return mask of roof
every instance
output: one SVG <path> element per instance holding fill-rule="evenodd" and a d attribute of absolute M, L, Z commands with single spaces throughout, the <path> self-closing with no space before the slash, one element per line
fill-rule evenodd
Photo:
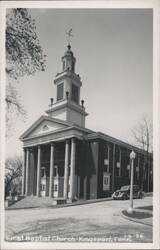
<path fill-rule="evenodd" d="M 103 133 L 99 132 L 95 132 L 90 134 L 89 134 L 85 137 L 88 137 L 86 138 L 90 140 L 91 139 L 100 139 L 116 144 L 123 147 L 127 148 L 131 150 L 133 149 L 138 152 L 140 153 L 144 153 L 142 154 L 146 153 L 146 151 L 142 149 L 130 144 L 125 142 L 113 137 Z"/>
<path fill-rule="evenodd" d="M 32 131 L 38 127 L 41 123 L 41 122 L 46 120 L 49 121 L 63 125 L 65 125 L 66 126 L 62 128 L 55 131 L 53 131 L 47 132 L 41 135 L 40 136 L 46 136 L 50 134 L 62 132 L 60 131 L 67 131 L 71 129 L 79 130 L 80 131 L 84 133 L 85 133 L 85 140 L 92 140 L 99 139 L 116 144 L 123 147 L 127 148 L 131 150 L 134 148 L 135 151 L 145 154 L 146 152 L 145 150 L 141 149 L 130 144 L 113 137 L 108 135 L 101 132 L 96 132 L 92 130 L 79 126 L 78 125 L 71 122 L 66 121 L 55 118 L 50 117 L 50 116 L 43 115 L 31 125 L 20 137 L 20 138 L 22 141 L 38 137 L 39 135 L 31 136 L 30 135 Z"/>
<path fill-rule="evenodd" d="M 53 118 L 49 116 L 43 115 L 31 125 L 20 137 L 20 139 L 22 139 L 31 133 L 41 122 L 45 120 L 52 121 L 56 123 L 58 123 L 69 127 L 73 125 L 72 123 L 58 119 Z"/>
<path fill-rule="evenodd" d="M 64 131 L 70 129 L 74 129 L 79 130 L 85 133 L 93 133 L 93 131 L 82 127 L 75 124 L 71 122 L 66 121 L 55 118 L 53 118 L 49 116 L 42 115 L 42 116 L 31 125 L 20 137 L 20 140 L 28 139 L 26 137 L 30 138 L 30 136 L 29 136 L 32 131 L 38 127 L 41 123 L 41 122 L 46 120 L 49 121 L 63 125 L 65 125 L 65 128 L 64 128 L 54 131 L 47 132 L 40 136 L 44 136 L 50 134 L 59 132 L 63 130 Z M 35 137 L 39 136 L 38 134 L 37 136 L 33 136 Z"/>

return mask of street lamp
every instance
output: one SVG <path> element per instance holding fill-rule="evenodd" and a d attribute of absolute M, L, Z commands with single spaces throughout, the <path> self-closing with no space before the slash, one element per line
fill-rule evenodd
<path fill-rule="evenodd" d="M 130 182 L 130 206 L 128 210 L 128 212 L 133 213 L 133 180 L 134 170 L 133 172 L 134 164 L 134 160 L 136 156 L 135 152 L 132 150 L 131 154 L 130 152 L 131 165 L 131 169 Z"/>

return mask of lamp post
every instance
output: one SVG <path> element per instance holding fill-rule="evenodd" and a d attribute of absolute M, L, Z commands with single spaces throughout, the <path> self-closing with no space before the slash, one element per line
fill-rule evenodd
<path fill-rule="evenodd" d="M 132 150 L 131 154 L 130 152 L 131 165 L 131 169 L 130 184 L 130 206 L 128 210 L 128 212 L 133 213 L 133 180 L 134 170 L 133 172 L 134 164 L 134 160 L 136 156 L 135 152 Z"/>

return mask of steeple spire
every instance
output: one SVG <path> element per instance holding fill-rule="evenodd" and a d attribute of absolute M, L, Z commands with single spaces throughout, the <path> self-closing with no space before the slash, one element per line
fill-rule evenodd
<path fill-rule="evenodd" d="M 72 36 L 73 38 L 72 29 L 73 28 L 69 29 L 68 33 L 67 31 L 66 33 L 67 37 L 68 45 L 67 47 L 71 46 L 70 45 L 70 41 Z M 68 48 L 68 49 L 69 49 L 70 48 Z"/>

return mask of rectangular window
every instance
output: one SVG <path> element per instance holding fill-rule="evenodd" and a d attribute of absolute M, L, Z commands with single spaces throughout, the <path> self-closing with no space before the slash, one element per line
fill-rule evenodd
<path fill-rule="evenodd" d="M 45 191 L 45 186 L 46 188 L 45 184 L 41 184 L 40 186 L 40 190 L 43 191 Z"/>
<path fill-rule="evenodd" d="M 136 179 L 139 180 L 139 166 L 136 166 L 135 171 L 136 169 Z"/>
<path fill-rule="evenodd" d="M 139 167 L 136 167 L 136 179 L 139 180 Z"/>
<path fill-rule="evenodd" d="M 54 176 L 57 176 L 58 175 L 58 171 L 57 166 L 54 166 Z"/>
<path fill-rule="evenodd" d="M 108 183 L 108 177 L 105 176 L 104 179 L 104 184 L 107 185 Z"/>
<path fill-rule="evenodd" d="M 117 162 L 117 168 L 120 168 L 120 162 Z"/>
<path fill-rule="evenodd" d="M 107 173 L 109 173 L 109 165 L 107 165 Z"/>
<path fill-rule="evenodd" d="M 109 173 L 109 165 L 104 165 L 104 171 L 108 173 Z"/>
<path fill-rule="evenodd" d="M 45 171 L 45 169 L 43 167 L 41 170 L 41 177 L 44 177 Z"/>
<path fill-rule="evenodd" d="M 74 73 L 74 62 L 72 62 L 72 70 Z"/>
<path fill-rule="evenodd" d="M 111 176 L 107 175 L 107 173 L 103 173 L 103 190 L 105 191 L 110 189 L 110 177 Z"/>
<path fill-rule="evenodd" d="M 54 190 L 55 191 L 57 192 L 58 189 L 58 185 L 56 184 L 55 183 Z"/>
<path fill-rule="evenodd" d="M 109 163 L 108 159 L 104 159 L 104 165 L 108 165 Z"/>
<path fill-rule="evenodd" d="M 57 86 L 57 101 L 64 99 L 63 98 L 63 90 L 64 84 L 62 83 L 58 85 Z"/>
<path fill-rule="evenodd" d="M 147 174 L 145 170 L 144 175 L 144 176 L 145 182 L 147 178 Z"/>
<path fill-rule="evenodd" d="M 117 162 L 116 165 L 116 174 L 119 178 L 120 177 L 121 171 L 121 169 L 120 162 Z"/>
<path fill-rule="evenodd" d="M 71 98 L 74 102 L 78 103 L 79 98 L 78 87 L 73 84 L 72 85 L 72 89 Z"/>
<path fill-rule="evenodd" d="M 63 61 L 63 72 L 65 69 L 65 61 Z"/>

